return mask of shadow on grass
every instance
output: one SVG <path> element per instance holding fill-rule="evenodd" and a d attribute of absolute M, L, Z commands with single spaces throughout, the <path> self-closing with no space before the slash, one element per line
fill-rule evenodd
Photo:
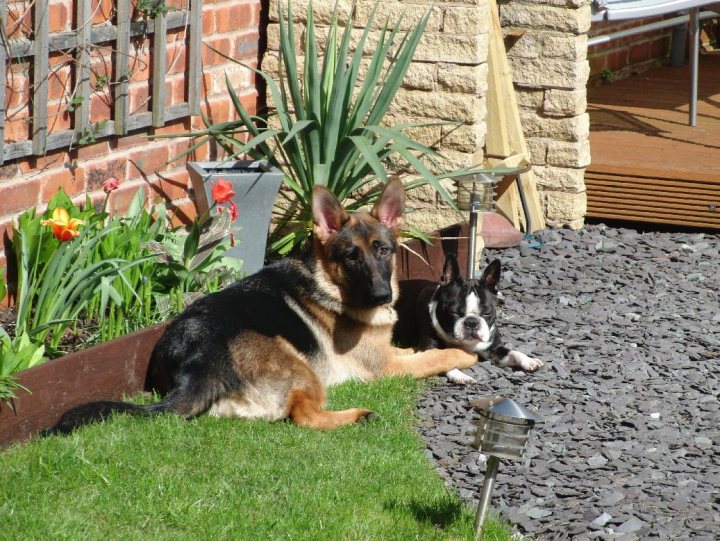
<path fill-rule="evenodd" d="M 450 526 L 458 521 L 462 518 L 465 507 L 461 501 L 451 499 L 447 498 L 431 502 L 414 500 L 408 501 L 392 501 L 385 504 L 385 508 L 391 511 L 398 511 L 412 515 L 417 522 L 430 524 L 436 527 L 445 528 Z"/>

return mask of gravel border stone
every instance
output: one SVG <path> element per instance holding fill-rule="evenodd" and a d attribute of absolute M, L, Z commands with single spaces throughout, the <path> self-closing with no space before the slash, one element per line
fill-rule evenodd
<path fill-rule="evenodd" d="M 512 398 L 544 419 L 532 432 L 523 461 L 501 461 L 492 504 L 519 532 L 533 539 L 623 540 L 642 539 L 719 539 L 720 523 L 720 233 L 659 232 L 591 225 L 581 230 L 548 229 L 515 248 L 484 251 L 485 261 L 498 257 L 503 263 L 501 331 L 508 346 L 544 360 L 546 364 L 537 374 L 504 370 L 483 361 L 468 371 L 479 382 L 473 386 L 460 386 L 441 381 L 428 391 L 419 405 L 419 429 L 426 442 L 427 452 L 447 482 L 471 505 L 476 505 L 484 477 L 484 457 L 469 445 L 477 414 L 467 402 L 494 396 Z"/>

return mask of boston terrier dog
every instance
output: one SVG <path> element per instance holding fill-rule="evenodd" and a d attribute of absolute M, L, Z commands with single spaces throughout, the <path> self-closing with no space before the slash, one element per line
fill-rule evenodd
<path fill-rule="evenodd" d="M 401 339 L 411 336 L 412 344 L 422 350 L 437 348 L 458 348 L 478 354 L 482 359 L 489 360 L 501 367 L 514 367 L 526 371 L 535 371 L 544 365 L 542 361 L 504 346 L 499 333 L 496 316 L 498 285 L 501 274 L 501 262 L 496 259 L 487 266 L 480 279 L 465 279 L 461 277 L 458 261 L 454 255 L 447 255 L 439 284 L 424 288 L 415 296 L 417 300 L 414 309 L 409 309 L 407 296 L 403 299 L 403 293 L 398 310 L 402 320 L 403 311 L 413 313 L 418 320 L 404 324 L 405 329 L 414 328 L 409 335 L 406 331 Z M 475 383 L 475 379 L 454 368 L 446 374 L 450 382 L 461 384 Z M 401 303 L 406 303 L 404 310 Z"/>

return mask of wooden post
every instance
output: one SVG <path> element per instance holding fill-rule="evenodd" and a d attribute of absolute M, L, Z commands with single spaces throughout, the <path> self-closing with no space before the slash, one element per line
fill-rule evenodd
<path fill-rule="evenodd" d="M 34 9 L 34 62 L 32 113 L 32 154 L 37 155 L 43 155 L 46 150 L 48 118 L 47 117 L 49 61 L 49 0 L 37 0 Z"/>
<path fill-rule="evenodd" d="M 488 115 L 487 116 L 486 157 L 491 166 L 495 166 L 512 161 L 529 161 L 528 149 L 525 140 L 514 90 L 512 74 L 505 49 L 496 0 L 489 0 L 491 21 L 490 29 L 488 58 L 489 66 L 487 100 Z M 497 185 L 496 209 L 502 214 L 518 229 L 522 226 L 527 230 L 519 194 L 514 178 L 506 178 Z M 545 228 L 545 221 L 533 175 L 531 170 L 520 175 L 520 179 L 528 208 L 532 231 L 525 231 L 529 233 Z"/>

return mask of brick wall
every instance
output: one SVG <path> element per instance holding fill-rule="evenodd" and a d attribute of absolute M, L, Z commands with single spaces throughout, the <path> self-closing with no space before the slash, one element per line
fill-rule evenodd
<path fill-rule="evenodd" d="M 665 29 L 644 33 L 592 47 L 588 51 L 588 59 L 590 63 L 590 75 L 589 84 L 594 85 L 625 78 L 663 64 L 667 63 L 670 53 L 672 29 Z M 659 17 L 634 21 L 606 22 L 593 24 L 588 34 L 592 37 L 631 28 L 661 20 L 668 17 Z M 670 17 L 678 15 L 673 13 Z"/>
<path fill-rule="evenodd" d="M 144 190 L 149 204 L 163 200 L 169 202 L 177 221 L 191 221 L 196 213 L 183 160 L 168 165 L 164 164 L 189 146 L 188 139 L 147 139 L 146 134 L 171 134 L 185 132 L 203 126 L 200 117 L 170 123 L 162 128 L 101 140 L 84 146 L 53 151 L 44 156 L 13 160 L 0 165 L 0 230 L 6 250 L 13 220 L 22 212 L 32 207 L 42 209 L 60 187 L 80 201 L 88 194 L 95 200 L 104 197 L 99 185 L 110 176 L 123 181 L 120 189 L 112 194 L 108 207 L 115 212 L 124 212 L 137 189 Z M 204 0 L 202 41 L 250 65 L 258 64 L 262 7 L 262 0 Z M 226 60 L 203 45 L 202 58 L 201 109 L 214 121 L 229 120 L 231 107 L 225 87 L 225 73 L 230 75 L 245 106 L 254 111 L 258 100 L 254 74 Z M 4 138 L 6 142 L 20 141 L 29 138 L 29 88 L 31 68 L 29 64 L 13 60 L 6 83 L 6 117 Z M 52 53 L 49 81 L 48 132 L 71 128 L 72 113 L 68 111 L 68 97 L 71 81 L 69 60 L 60 53 Z M 168 32 L 166 106 L 187 101 L 184 32 Z M 138 46 L 135 58 L 131 60 L 130 113 L 148 110 L 149 40 L 132 40 Z M 96 90 L 90 102 L 90 116 L 93 123 L 110 117 L 112 106 L 107 85 L 96 84 L 109 69 L 109 47 L 94 52 L 92 85 Z M 31 2 L 9 2 L 6 30 L 9 40 L 19 40 L 31 35 L 31 19 L 24 11 Z M 71 0 L 50 0 L 50 32 L 69 30 L 74 8 Z M 93 24 L 101 24 L 113 15 L 111 0 L 101 0 L 96 6 Z M 191 159 L 206 159 L 213 149 L 201 148 Z M 9 252 L 0 250 L 0 269 L 6 266 Z M 187 0 L 168 0 L 167 5 L 184 8 Z"/>

